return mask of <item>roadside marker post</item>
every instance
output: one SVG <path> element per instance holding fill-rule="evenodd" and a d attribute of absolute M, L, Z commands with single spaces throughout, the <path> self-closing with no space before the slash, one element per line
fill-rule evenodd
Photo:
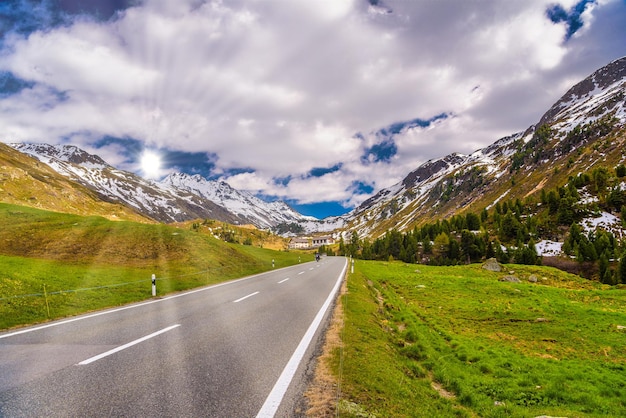
<path fill-rule="evenodd" d="M 156 278 L 155 274 L 152 274 L 152 296 L 156 296 Z"/>
<path fill-rule="evenodd" d="M 47 313 L 47 317 L 50 318 L 50 312 L 48 298 L 46 288 L 45 282 L 43 285 L 44 295 L 46 305 Z"/>

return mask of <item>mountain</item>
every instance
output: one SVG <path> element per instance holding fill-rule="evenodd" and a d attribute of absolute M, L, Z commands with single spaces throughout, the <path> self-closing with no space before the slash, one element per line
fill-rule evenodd
<path fill-rule="evenodd" d="M 161 186 L 170 190 L 175 193 L 182 190 L 211 201 L 226 209 L 243 220 L 260 228 L 270 228 L 282 223 L 302 222 L 316 218 L 307 217 L 297 212 L 282 201 L 266 202 L 245 191 L 239 191 L 222 181 L 210 181 L 199 175 L 190 175 L 182 173 L 173 173 L 160 182 Z"/>
<path fill-rule="evenodd" d="M 349 213 L 338 218 L 325 220 L 327 225 L 311 225 L 311 229 L 324 230 L 329 223 L 340 225 L 345 238 L 355 231 L 361 237 L 377 238 L 391 228 L 406 231 L 421 223 L 443 219 L 466 212 L 478 212 L 501 201 L 538 195 L 544 188 L 554 188 L 565 185 L 569 178 L 599 166 L 613 168 L 626 160 L 624 153 L 626 136 L 626 56 L 610 63 L 571 88 L 543 115 L 538 123 L 521 132 L 515 133 L 469 155 L 453 154 L 424 163 L 398 183 L 380 191 Z"/>
<path fill-rule="evenodd" d="M 53 170 L 75 182 L 80 184 L 96 193 L 102 200 L 127 206 L 144 215 L 159 222 L 169 223 L 201 218 L 209 218 L 234 223 L 238 222 L 239 218 L 217 204 L 193 194 L 180 190 L 176 192 L 169 190 L 129 172 L 119 170 L 108 164 L 99 157 L 88 153 L 74 146 L 68 145 L 30 144 L 17 143 L 10 145 L 20 152 L 30 155 L 50 166 Z"/>
<path fill-rule="evenodd" d="M 88 153 L 77 147 L 68 145 L 29 144 L 17 143 L 10 145 L 18 151 L 31 156 L 46 164 L 58 173 L 80 184 L 96 193 L 102 200 L 122 204 L 152 219 L 165 223 L 207 218 L 237 224 L 251 224 L 259 228 L 267 229 L 282 223 L 289 223 L 314 219 L 300 214 L 281 201 L 265 202 L 249 193 L 236 190 L 224 182 L 208 180 L 198 175 L 191 176 L 183 173 L 173 173 L 160 182 L 150 182 L 134 174 L 114 168 L 99 157 Z"/>
<path fill-rule="evenodd" d="M 125 205 L 104 201 L 91 189 L 75 182 L 59 174 L 49 166 L 0 142 L 0 202 L 38 208 L 53 211 L 81 215 L 98 215 L 113 220 L 130 220 L 142 222 L 150 222 L 151 220 Z"/>

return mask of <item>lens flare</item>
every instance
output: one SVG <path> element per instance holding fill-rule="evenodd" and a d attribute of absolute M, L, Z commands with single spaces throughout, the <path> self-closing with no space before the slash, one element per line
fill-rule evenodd
<path fill-rule="evenodd" d="M 147 178 L 152 179 L 156 179 L 160 177 L 161 171 L 161 157 L 157 152 L 146 150 L 148 151 L 144 151 L 140 159 L 141 173 Z"/>

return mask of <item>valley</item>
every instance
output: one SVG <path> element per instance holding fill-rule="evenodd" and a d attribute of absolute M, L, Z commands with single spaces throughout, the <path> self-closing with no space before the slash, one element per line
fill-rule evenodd
<path fill-rule="evenodd" d="M 0 329 L 5 330 L 151 299 L 150 286 L 153 273 L 159 297 L 312 260 L 315 251 L 288 250 L 289 239 L 297 235 L 331 235 L 337 244 L 322 248 L 324 254 L 352 257 L 356 272 L 347 274 L 347 290 L 341 298 L 340 343 L 321 357 L 331 372 L 336 395 L 322 408 L 338 416 L 482 416 L 486 417 L 567 416 L 593 417 L 622 415 L 626 409 L 626 388 L 623 383 L 626 318 L 626 101 L 626 58 L 621 58 L 598 70 L 566 92 L 535 124 L 468 155 L 455 153 L 423 163 L 394 186 L 379 190 L 345 215 L 323 219 L 307 218 L 280 201 L 268 202 L 223 182 L 177 172 L 157 183 L 113 167 L 100 158 L 71 145 L 25 144 L 0 145 Z M 379 131 L 394 135 L 426 129 L 419 124 L 401 123 Z M 498 261 L 504 270 L 495 273 L 481 268 L 488 259 Z"/>

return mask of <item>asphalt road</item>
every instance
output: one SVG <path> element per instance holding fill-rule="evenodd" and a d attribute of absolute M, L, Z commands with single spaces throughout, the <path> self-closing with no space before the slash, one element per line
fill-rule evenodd
<path fill-rule="evenodd" d="M 324 324 L 327 312 L 347 266 L 346 258 L 328 257 L 319 262 L 310 262 L 172 296 L 16 331 L 0 333 L 0 417 L 101 417 L 249 417 L 292 416 L 298 383 L 313 353 L 312 349 L 321 334 L 318 323 Z"/>

